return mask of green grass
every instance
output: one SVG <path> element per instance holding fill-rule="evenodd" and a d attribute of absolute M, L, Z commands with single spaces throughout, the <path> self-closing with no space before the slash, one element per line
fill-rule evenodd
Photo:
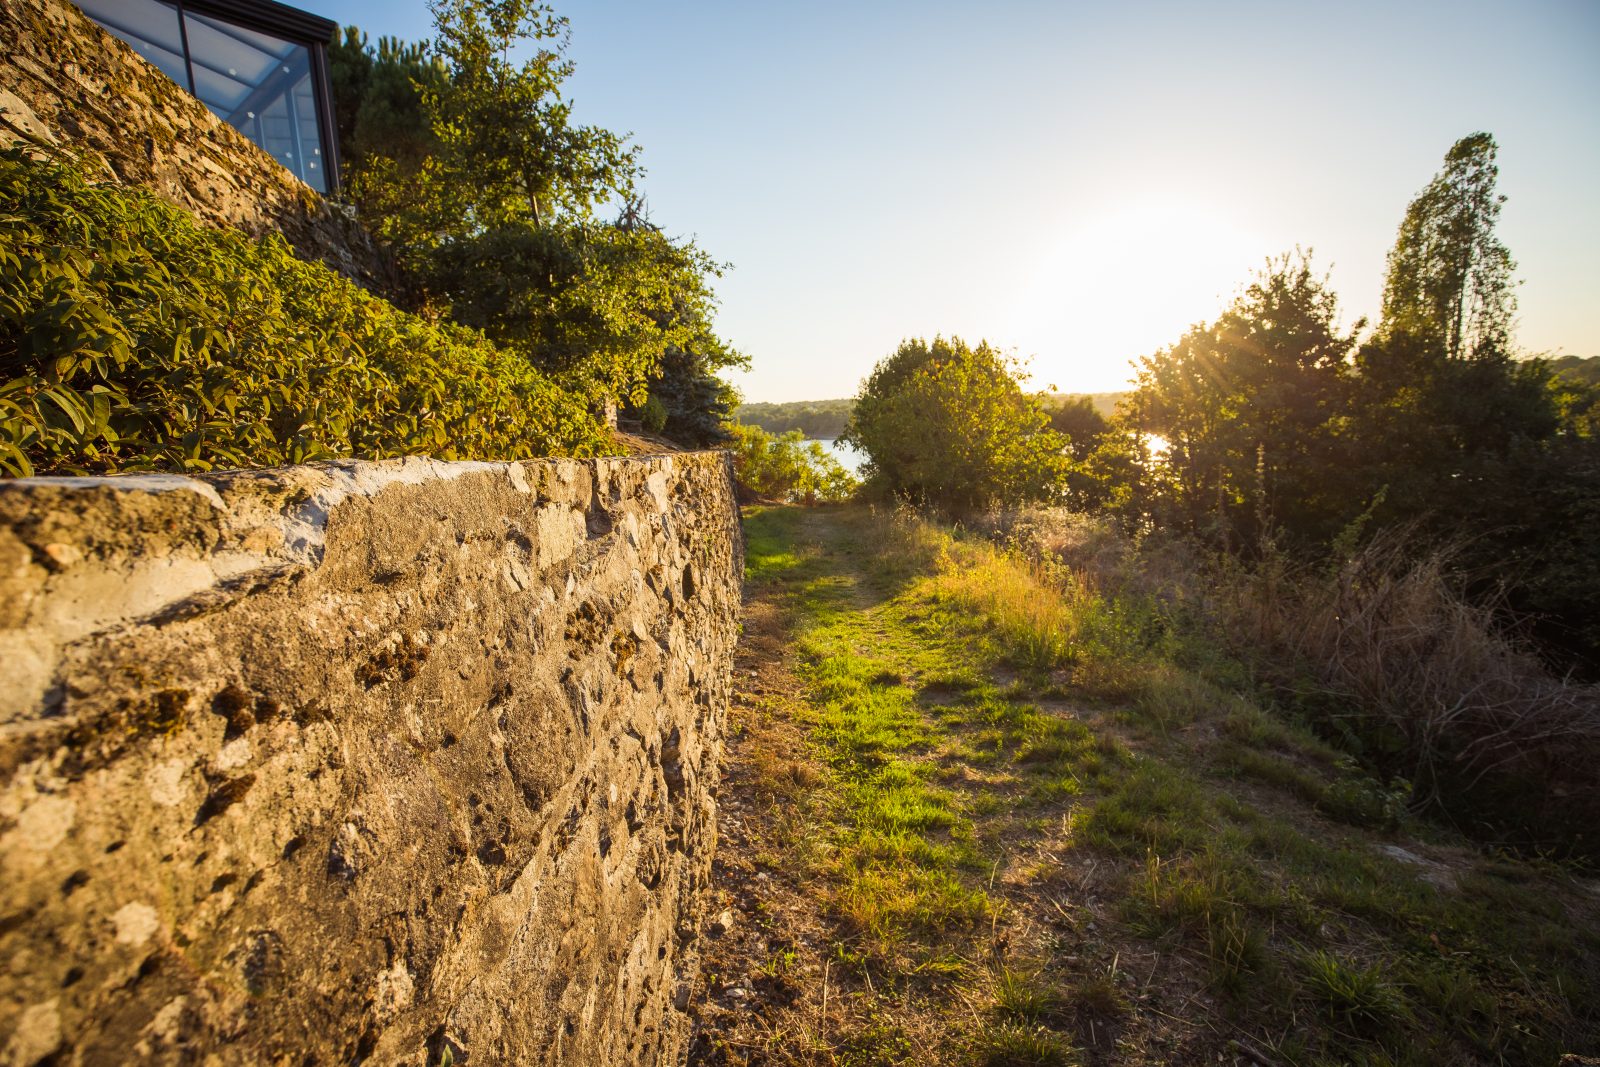
<path fill-rule="evenodd" d="M 1005 1021 L 1035 1027 L 1060 1021 L 1066 1012 L 1066 1001 L 1062 991 L 1052 982 L 1038 973 L 1002 967 L 994 981 L 995 1014 Z"/>
<path fill-rule="evenodd" d="M 977 1042 L 978 1062 L 987 1067 L 1068 1067 L 1080 1062 L 1076 1050 L 1061 1036 L 1043 1028 L 1031 1027 L 1012 1022 L 993 1024 L 981 1033 Z"/>
<path fill-rule="evenodd" d="M 1045 957 L 1008 958 L 1005 931 L 1038 903 L 1017 887 L 1053 883 L 1066 864 L 1093 865 L 1115 906 L 1095 935 L 1113 972 L 1124 948 L 1175 960 L 1205 989 L 1227 1022 L 1196 1038 L 1225 1053 L 1227 1034 L 1245 1038 L 1287 1063 L 1552 1063 L 1560 1051 L 1600 1051 L 1600 932 L 1564 870 L 1475 853 L 1443 829 L 1427 829 L 1427 840 L 1451 850 L 1453 890 L 1379 850 L 1393 832 L 1422 830 L 1404 812 L 1404 795 L 1367 778 L 1299 723 L 1259 704 L 1241 667 L 1163 606 L 1110 600 L 1079 575 L 1034 564 L 925 522 L 849 509 L 768 509 L 747 515 L 748 579 L 779 601 L 793 624 L 808 736 L 829 777 L 823 785 L 825 905 L 849 946 L 839 960 L 934 1011 L 949 1010 L 950 1063 L 1072 1063 L 1108 1028 L 1148 1034 L 1168 1025 L 1128 996 L 1114 974 Z M 992 1007 L 975 1017 L 961 1006 L 987 1001 Z"/>

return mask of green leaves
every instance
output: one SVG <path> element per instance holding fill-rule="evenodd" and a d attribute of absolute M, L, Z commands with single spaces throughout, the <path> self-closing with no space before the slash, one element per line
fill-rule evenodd
<path fill-rule="evenodd" d="M 1256 544 L 1271 531 L 1282 532 L 1301 543 L 1330 539 L 1350 517 L 1349 505 L 1361 492 L 1347 487 L 1352 463 L 1339 420 L 1349 415 L 1351 357 L 1361 322 L 1349 334 L 1341 331 L 1336 294 L 1313 270 L 1308 252 L 1273 258 L 1214 323 L 1194 326 L 1173 345 L 1141 360 L 1137 388 L 1128 405 L 1129 428 L 1166 442 L 1162 461 L 1147 463 L 1144 504 L 1157 522 L 1232 544 Z"/>
<path fill-rule="evenodd" d="M 735 425 L 730 427 L 736 475 L 740 483 L 764 498 L 807 504 L 840 502 L 849 498 L 859 485 L 855 477 L 815 441 L 807 442 L 797 429 L 775 437 L 756 426 Z"/>
<path fill-rule="evenodd" d="M 720 438 L 717 418 L 726 408 L 709 374 L 741 359 L 712 334 L 710 323 L 715 304 L 711 284 L 721 268 L 689 240 L 668 238 L 645 218 L 642 202 L 633 199 L 640 150 L 608 129 L 575 125 L 561 88 L 572 73 L 566 20 L 536 0 L 433 0 L 436 38 L 424 47 L 383 40 L 375 50 L 353 29 L 329 49 L 336 81 L 356 106 L 343 105 L 338 124 L 346 163 L 346 192 L 395 251 L 412 290 L 402 295 L 512 348 L 563 387 L 601 403 L 644 404 L 652 381 L 679 377 L 664 390 L 706 405 L 675 420 L 674 429 L 702 443 Z M 705 372 L 685 375 L 673 352 L 695 354 Z M 607 203 L 621 206 L 618 221 L 601 225 L 594 216 Z"/>
<path fill-rule="evenodd" d="M 508 224 L 443 242 L 428 259 L 429 283 L 450 301 L 451 316 L 522 355 L 570 391 L 597 398 L 612 397 L 643 404 L 649 382 L 661 373 L 664 359 L 671 350 L 695 351 L 720 367 L 743 361 L 716 338 L 709 327 L 716 304 L 709 282 L 721 268 L 690 242 L 671 240 L 650 226 L 590 225 L 561 221 L 535 226 L 527 222 Z"/>
<path fill-rule="evenodd" d="M 957 338 L 935 338 L 932 343 L 911 339 L 876 367 L 857 397 L 847 440 L 870 455 L 869 480 L 892 494 L 959 510 L 1058 496 L 1068 470 L 1067 439 L 1052 428 L 1037 399 L 1024 393 L 1016 379 L 1017 365 L 983 342 L 974 350 Z"/>
<path fill-rule="evenodd" d="M 1492 136 L 1481 131 L 1460 139 L 1447 154 L 1444 169 L 1409 205 L 1389 258 L 1382 309 L 1384 333 L 1408 332 L 1440 345 L 1451 359 L 1507 355 L 1515 306 L 1512 276 L 1516 264 L 1493 231 L 1505 198 L 1495 192 L 1497 147 Z"/>
<path fill-rule="evenodd" d="M 0 469 L 12 475 L 279 464 L 348 456 L 371 458 L 428 452 L 451 458 L 512 458 L 553 453 L 592 454 L 604 447 L 604 431 L 582 405 L 524 358 L 496 348 L 474 330 L 431 324 L 404 314 L 322 267 L 297 260 L 284 243 L 199 227 L 188 215 L 146 194 L 92 187 L 70 168 L 0 151 L 0 297 Z"/>
<path fill-rule="evenodd" d="M 566 20 L 535 0 L 433 0 L 430 6 L 438 30 L 432 49 L 447 65 L 449 78 L 423 87 L 422 100 L 439 148 L 438 159 L 448 188 L 457 192 L 478 224 L 490 226 L 529 220 L 537 225 L 562 213 L 584 219 L 609 196 L 629 197 L 638 168 L 637 151 L 624 138 L 602 128 L 571 125 L 569 105 L 561 99 L 561 85 L 574 71 L 564 54 L 568 33 Z M 513 51 L 526 56 L 519 64 L 510 59 Z"/>

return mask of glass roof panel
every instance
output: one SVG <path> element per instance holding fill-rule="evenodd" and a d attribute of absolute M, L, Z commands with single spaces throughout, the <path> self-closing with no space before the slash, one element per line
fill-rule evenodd
<path fill-rule="evenodd" d="M 193 67 L 195 82 L 195 95 L 221 118 L 227 120 L 249 95 L 253 86 L 245 82 L 215 71 L 196 62 Z"/>
<path fill-rule="evenodd" d="M 188 88 L 188 77 L 183 58 L 181 33 L 176 9 L 156 0 L 80 0 L 79 5 L 86 14 L 134 48 L 136 52 L 184 88 Z"/>
<path fill-rule="evenodd" d="M 236 27 L 228 26 L 207 17 L 185 12 L 191 61 L 198 67 L 202 66 L 251 87 L 260 84 L 296 46 Z"/>
<path fill-rule="evenodd" d="M 326 191 L 332 178 L 321 152 L 321 131 L 328 117 L 321 115 L 311 71 L 312 53 L 307 46 L 189 11 L 183 12 L 183 29 L 187 31 L 188 60 L 186 65 L 178 11 L 163 0 L 78 0 L 85 13 L 125 41 L 181 85 L 191 89 L 212 112 L 233 125 L 318 192 Z"/>

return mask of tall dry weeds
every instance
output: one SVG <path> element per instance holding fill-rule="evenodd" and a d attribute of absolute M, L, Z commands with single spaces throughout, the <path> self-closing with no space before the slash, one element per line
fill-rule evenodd
<path fill-rule="evenodd" d="M 1238 572 L 1217 602 L 1218 614 L 1236 647 L 1247 650 L 1273 680 L 1305 697 L 1309 678 L 1327 723 L 1362 748 L 1369 761 L 1406 775 L 1417 801 L 1486 825 L 1520 825 L 1525 839 L 1547 847 L 1581 834 L 1600 814 L 1600 688 L 1558 677 L 1507 632 L 1497 605 L 1464 601 L 1451 581 L 1444 552 L 1415 557 L 1400 534 L 1380 536 L 1336 568 L 1294 570 L 1272 560 L 1250 573 Z M 1592 854 L 1600 841 L 1578 847 Z"/>
<path fill-rule="evenodd" d="M 1059 560 L 1105 594 L 1181 605 L 1279 694 L 1280 702 L 1353 752 L 1382 777 L 1402 777 L 1411 783 L 1414 801 L 1490 837 L 1565 854 L 1600 858 L 1600 688 L 1558 676 L 1507 631 L 1499 606 L 1465 601 L 1451 581 L 1446 553 L 1417 556 L 1400 533 L 1378 537 L 1337 567 L 1294 566 L 1273 552 L 1249 568 L 1230 558 L 1208 557 L 1192 545 L 1165 539 L 1133 540 L 1107 520 L 1051 508 L 987 515 L 973 525 L 1037 557 Z"/>

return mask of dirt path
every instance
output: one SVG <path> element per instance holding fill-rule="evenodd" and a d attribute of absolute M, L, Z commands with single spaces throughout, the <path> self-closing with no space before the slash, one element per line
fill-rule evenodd
<path fill-rule="evenodd" d="M 744 622 L 724 754 L 718 851 L 700 981 L 691 998 L 693 1065 L 1096 1067 L 1102 1065 L 1554 1063 L 1560 1052 L 1600 1049 L 1600 907 L 1565 873 L 1479 853 L 1431 828 L 1373 827 L 1327 799 L 1358 784 L 1320 741 L 1175 662 L 1141 650 L 1062 656 L 1037 652 L 1038 606 L 1060 597 L 1008 558 L 921 524 L 891 524 L 860 509 L 782 509 L 747 515 L 748 559 Z"/>
<path fill-rule="evenodd" d="M 1162 961 L 1159 952 L 1137 952 L 1097 933 L 1095 914 L 1109 902 L 1096 892 L 1097 861 L 1075 862 L 1070 878 L 1041 893 L 1022 872 L 1036 872 L 1055 862 L 1046 833 L 1013 834 L 1000 825 L 985 825 L 993 858 L 975 877 L 1002 906 L 985 921 L 950 930 L 950 958 L 921 959 L 874 956 L 858 926 L 837 915 L 826 839 L 837 834 L 841 815 L 828 796 L 838 785 L 807 736 L 812 714 L 799 668 L 796 627 L 805 623 L 805 610 L 792 604 L 797 586 L 827 584 L 850 617 L 846 629 L 863 640 L 862 652 L 885 638 L 883 575 L 873 572 L 874 547 L 853 542 L 857 530 L 826 511 L 799 512 L 789 543 L 802 565 L 746 586 L 744 629 L 735 660 L 735 687 L 724 757 L 719 841 L 701 976 L 692 1007 L 697 1034 L 689 1062 L 704 1065 L 972 1063 L 970 1036 L 993 1011 L 986 985 L 1014 959 L 1053 952 L 1076 971 L 1088 976 L 1104 1002 L 1071 1010 L 1084 1033 L 1084 1062 L 1104 1063 L 1119 1034 L 1121 986 L 1152 977 Z M 963 790 L 991 788 L 993 775 L 926 745 L 912 757 Z M 926 688 L 926 707 L 936 711 L 963 695 L 936 680 Z M 892 682 L 916 683 L 916 670 L 890 655 Z M 993 1058 L 992 1063 L 1061 1063 L 1047 1047 L 1037 1059 Z M 987 681 L 1008 685 L 1010 672 L 1000 670 Z M 1196 983 L 1176 980 L 1172 988 L 1192 993 Z M 1055 715 L 1082 714 L 1058 701 Z"/>
<path fill-rule="evenodd" d="M 690 1064 L 759 1064 L 792 1058 L 795 1029 L 820 1035 L 825 1030 L 820 991 L 830 933 L 814 894 L 807 892 L 796 867 L 777 862 L 786 841 L 806 821 L 806 795 L 822 777 L 795 714 L 805 695 L 794 673 L 795 647 L 791 625 L 779 603 L 782 586 L 764 583 L 747 583 L 742 636 L 735 655 L 735 686 L 725 746 L 710 926 L 693 1007 L 696 1032 Z M 773 961 L 785 961 L 793 953 L 794 963 L 779 970 Z"/>

